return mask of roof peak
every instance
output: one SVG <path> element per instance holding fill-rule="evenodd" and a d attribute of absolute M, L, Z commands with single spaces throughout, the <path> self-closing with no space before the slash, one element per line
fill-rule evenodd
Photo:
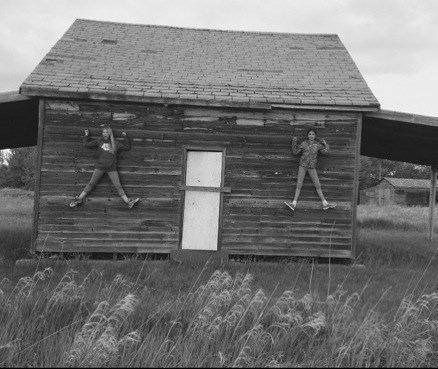
<path fill-rule="evenodd" d="M 187 27 L 179 26 L 157 25 L 151 24 L 133 23 L 110 21 L 97 20 L 82 18 L 77 18 L 73 24 L 77 22 L 84 22 L 108 24 L 145 27 L 156 28 L 161 28 L 181 30 L 200 31 L 212 32 L 235 33 L 249 34 L 272 35 L 287 35 L 304 36 L 335 37 L 339 39 L 338 34 L 326 33 L 307 33 L 283 32 L 261 31 L 226 30 L 222 29 L 207 28 Z"/>

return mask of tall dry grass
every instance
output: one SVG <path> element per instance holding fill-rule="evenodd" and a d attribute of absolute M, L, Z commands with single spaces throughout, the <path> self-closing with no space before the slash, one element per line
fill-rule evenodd
<path fill-rule="evenodd" d="M 323 272 L 317 281 L 316 274 L 300 273 L 301 269 L 308 271 L 310 266 L 303 263 L 303 267 L 276 267 L 275 273 L 265 266 L 252 267 L 254 273 L 232 273 L 222 270 L 214 271 L 206 281 L 201 277 L 193 282 L 188 272 L 170 266 L 154 280 L 135 275 L 135 269 L 128 263 L 125 272 L 108 277 L 107 270 L 100 272 L 83 264 L 60 274 L 49 267 L 31 273 L 15 282 L 0 278 L 0 367 L 7 367 L 202 367 L 263 367 L 300 366 L 437 367 L 437 309 L 438 295 L 434 293 L 435 267 L 427 264 L 435 258 L 434 245 L 420 247 L 417 231 L 423 229 L 428 210 L 409 208 L 382 209 L 385 213 L 359 207 L 359 220 L 366 229 L 366 218 L 384 219 L 374 227 L 388 228 L 363 232 L 359 241 L 364 244 L 364 260 L 373 271 L 337 271 L 339 286 L 329 280 L 324 295 L 316 284 L 326 283 Z M 7 201 L 15 203 L 9 214 L 17 216 L 11 223 L 31 224 L 29 201 L 20 214 L 20 197 L 15 201 L 11 192 Z M 377 295 L 389 276 L 391 289 L 397 290 L 385 309 L 381 309 L 386 290 L 370 305 L 370 296 Z M 275 288 L 281 273 L 288 272 L 287 279 L 299 281 L 281 292 Z M 406 277 L 409 267 L 428 269 L 428 276 L 417 281 L 416 277 Z M 266 281 L 267 289 L 253 287 Z M 366 281 L 370 275 L 373 279 L 372 286 Z"/>
<path fill-rule="evenodd" d="M 188 292 L 171 297 L 157 305 L 153 301 L 153 294 L 148 285 L 130 281 L 119 275 L 106 284 L 100 272 L 93 270 L 83 278 L 73 270 L 68 270 L 58 283 L 52 285 L 53 270 L 48 268 L 28 277 L 21 278 L 15 286 L 8 286 L 8 280 L 1 281 L 0 304 L 0 366 L 69 367 L 273 367 L 285 366 L 374 367 L 437 366 L 437 309 L 438 295 L 434 293 L 415 297 L 413 292 L 404 297 L 394 313 L 389 316 L 382 315 L 375 306 L 369 306 L 363 299 L 363 290 L 347 294 L 342 284 L 323 299 L 314 291 L 286 290 L 276 298 L 260 289 L 253 289 L 252 274 L 237 273 L 233 276 L 224 270 L 216 270 L 205 283 L 200 285 L 195 281 Z"/>

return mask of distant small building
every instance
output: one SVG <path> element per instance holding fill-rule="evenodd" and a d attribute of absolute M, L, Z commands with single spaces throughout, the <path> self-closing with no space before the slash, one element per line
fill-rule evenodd
<path fill-rule="evenodd" d="M 360 204 L 366 204 L 382 206 L 389 205 L 416 206 L 428 206 L 430 193 L 430 180 L 424 179 L 414 179 L 398 178 L 384 177 L 377 185 L 360 191 Z"/>

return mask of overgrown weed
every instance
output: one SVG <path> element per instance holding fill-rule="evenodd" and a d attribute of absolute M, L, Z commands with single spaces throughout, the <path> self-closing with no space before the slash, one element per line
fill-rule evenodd
<path fill-rule="evenodd" d="M 362 291 L 347 293 L 342 283 L 327 296 L 321 296 L 315 291 L 286 290 L 275 298 L 259 288 L 254 290 L 252 274 L 237 273 L 233 276 L 225 270 L 216 270 L 206 282 L 198 285 L 196 281 L 187 293 L 170 297 L 151 310 L 147 308 L 152 295 L 146 284 L 141 285 L 128 281 L 118 274 L 108 283 L 102 283 L 102 274 L 94 269 L 83 278 L 73 270 L 68 270 L 51 289 L 45 283 L 53 277 L 53 271 L 49 268 L 21 279 L 7 292 L 0 292 L 0 366 L 121 367 L 143 366 L 170 367 L 206 366 L 213 367 L 333 366 L 374 367 L 435 366 L 437 345 L 437 310 L 438 294 L 408 294 L 403 298 L 393 315 L 381 314 L 377 305 L 370 306 L 364 299 Z"/>

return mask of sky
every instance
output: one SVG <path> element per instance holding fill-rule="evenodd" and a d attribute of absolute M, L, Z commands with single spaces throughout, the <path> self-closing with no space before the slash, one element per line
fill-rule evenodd
<path fill-rule="evenodd" d="M 432 0 L 126 0 L 0 0 L 0 92 L 17 91 L 24 80 L 77 18 L 117 22 L 195 28 L 268 32 L 307 33 L 319 33 L 337 34 L 349 52 L 383 109 L 438 117 L 438 23 L 438 0 Z"/>

